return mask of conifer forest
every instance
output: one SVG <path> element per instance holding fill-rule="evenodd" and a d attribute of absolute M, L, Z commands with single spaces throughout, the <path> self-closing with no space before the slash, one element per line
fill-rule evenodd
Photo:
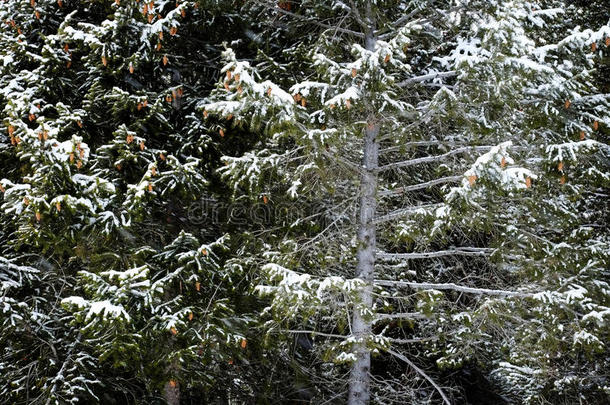
<path fill-rule="evenodd" d="M 610 0 L 0 0 L 0 404 L 276 405 L 281 404 L 610 405 Z"/>

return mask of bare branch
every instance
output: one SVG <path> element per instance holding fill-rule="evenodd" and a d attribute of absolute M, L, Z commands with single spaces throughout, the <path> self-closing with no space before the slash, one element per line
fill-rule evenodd
<path fill-rule="evenodd" d="M 377 217 L 373 221 L 373 223 L 377 224 L 389 221 L 412 213 L 422 209 L 432 209 L 437 208 L 443 205 L 441 202 L 436 204 L 426 204 L 415 206 L 410 207 L 403 209 L 396 210 L 385 215 Z"/>
<path fill-rule="evenodd" d="M 442 184 L 448 183 L 459 182 L 464 176 L 450 176 L 436 179 L 423 183 L 402 187 L 392 190 L 382 191 L 377 194 L 380 196 L 390 196 L 399 195 L 408 192 L 423 189 L 437 185 Z"/>
<path fill-rule="evenodd" d="M 424 259 L 457 255 L 468 256 L 488 256 L 495 249 L 487 248 L 461 247 L 454 249 L 430 252 L 393 253 L 378 252 L 376 256 L 380 259 L 397 260 Z"/>
<path fill-rule="evenodd" d="M 477 151 L 490 150 L 493 146 L 479 146 L 475 147 L 464 147 L 455 149 L 441 155 L 429 156 L 414 159 L 392 163 L 379 167 L 378 171 L 383 171 L 392 169 L 397 168 L 402 168 L 424 163 L 427 163 L 440 161 L 450 156 L 458 154 L 469 151 Z"/>
<path fill-rule="evenodd" d="M 357 37 L 364 38 L 365 34 L 348 29 L 343 28 L 323 23 L 319 21 L 313 20 L 309 18 L 278 7 L 270 7 L 265 4 L 266 7 L 273 10 L 278 12 L 292 17 L 299 20 L 328 29 L 352 35 Z"/>
<path fill-rule="evenodd" d="M 327 157 L 331 161 L 337 161 L 348 167 L 350 170 L 355 171 L 360 174 L 363 170 L 363 168 L 342 157 L 337 153 L 339 152 L 334 151 L 334 154 L 329 152 L 325 150 L 322 150 L 323 155 Z"/>
<path fill-rule="evenodd" d="M 438 78 L 443 78 L 456 76 L 457 72 L 455 71 L 450 71 L 446 72 L 439 72 L 410 78 L 396 84 L 399 87 L 404 87 L 410 84 L 417 83 Z"/>
<path fill-rule="evenodd" d="M 367 32 L 370 28 L 369 24 L 366 23 L 360 14 L 358 10 L 357 6 L 354 1 L 355 0 L 349 0 L 350 4 L 350 11 L 359 25 Z"/>
<path fill-rule="evenodd" d="M 433 337 L 422 338 L 402 339 L 383 337 L 384 338 L 393 343 L 400 344 L 405 344 L 420 343 L 439 340 L 437 339 L 439 338 L 435 336 Z"/>
<path fill-rule="evenodd" d="M 451 90 L 454 90 L 456 86 L 452 85 L 448 85 L 443 83 L 422 83 L 423 86 L 432 87 L 445 87 Z"/>
<path fill-rule="evenodd" d="M 393 146 L 379 150 L 379 154 L 394 152 L 398 151 L 412 147 L 427 146 L 433 146 L 443 144 L 439 141 L 413 141 L 415 142 L 410 142 L 399 145 Z"/>
<path fill-rule="evenodd" d="M 394 27 L 398 27 L 403 24 L 407 22 L 417 14 L 421 12 L 423 10 L 420 8 L 416 8 L 416 9 L 412 11 L 408 14 L 404 15 L 397 20 L 390 24 L 390 25 Z M 388 37 L 392 36 L 393 32 L 389 32 L 381 35 L 380 34 L 380 39 L 384 39 Z"/>
<path fill-rule="evenodd" d="M 392 355 L 406 363 L 431 384 L 441 396 L 446 405 L 451 405 L 450 400 L 438 384 L 421 369 L 418 367 L 405 356 L 392 350 L 387 350 L 388 353 Z"/>
<path fill-rule="evenodd" d="M 416 312 L 414 313 L 403 313 L 381 314 L 377 314 L 376 318 L 374 321 L 375 323 L 386 320 L 399 319 L 413 319 L 411 320 L 420 319 L 426 319 L 428 318 L 425 314 Z"/>
<path fill-rule="evenodd" d="M 406 287 L 414 289 L 424 289 L 449 290 L 472 294 L 479 295 L 487 295 L 507 297 L 517 297 L 524 298 L 531 297 L 535 294 L 514 291 L 479 288 L 463 286 L 452 283 L 423 283 L 403 281 L 385 280 L 375 280 L 376 284 L 381 286 L 396 287 Z"/>
<path fill-rule="evenodd" d="M 311 330 L 289 330 L 283 329 L 278 331 L 284 333 L 305 334 L 309 334 L 327 337 L 344 339 L 348 337 L 349 336 L 343 335 L 333 334 L 320 332 Z"/>

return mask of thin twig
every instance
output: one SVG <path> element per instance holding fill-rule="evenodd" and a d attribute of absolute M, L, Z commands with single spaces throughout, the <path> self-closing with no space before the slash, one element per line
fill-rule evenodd
<path fill-rule="evenodd" d="M 289 16 L 302 21 L 328 29 L 352 35 L 360 38 L 364 38 L 365 34 L 348 29 L 343 28 L 336 26 L 334 26 L 317 21 L 313 20 L 309 18 L 278 7 L 270 7 L 266 5 L 264 6 L 268 8 L 278 12 Z"/>
<path fill-rule="evenodd" d="M 441 184 L 459 182 L 464 176 L 450 176 L 436 179 L 426 182 L 408 186 L 402 187 L 392 190 L 382 191 L 377 194 L 380 196 L 393 196 L 403 194 L 407 192 L 423 189 L 437 185 Z"/>
<path fill-rule="evenodd" d="M 452 405 L 448 397 L 437 383 L 421 369 L 418 367 L 405 356 L 396 352 L 392 350 L 387 350 L 388 353 L 394 356 L 408 364 L 412 368 L 432 385 L 440 395 L 445 403 L 448 405 Z"/>

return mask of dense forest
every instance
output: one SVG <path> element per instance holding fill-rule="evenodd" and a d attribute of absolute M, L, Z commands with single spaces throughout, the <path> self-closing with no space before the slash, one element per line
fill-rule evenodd
<path fill-rule="evenodd" d="M 156 0 L 3 0 L 0 4 L 0 327 L 0 404 L 610 404 L 610 5 L 607 0 Z"/>

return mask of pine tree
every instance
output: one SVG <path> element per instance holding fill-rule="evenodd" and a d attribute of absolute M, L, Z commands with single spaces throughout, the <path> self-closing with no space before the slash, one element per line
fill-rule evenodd
<path fill-rule="evenodd" d="M 259 350 L 256 339 L 250 340 L 252 302 L 245 296 L 249 288 L 244 268 L 230 263 L 227 252 L 240 244 L 226 235 L 228 229 L 220 224 L 188 222 L 188 212 L 193 201 L 205 194 L 223 196 L 213 174 L 221 154 L 243 149 L 242 144 L 227 144 L 217 135 L 211 136 L 194 113 L 198 97 L 208 92 L 215 80 L 214 62 L 220 41 L 240 31 L 238 16 L 226 11 L 229 2 L 142 2 L 134 0 L 81 2 L 48 0 L 1 2 L 0 15 L 3 22 L 1 96 L 4 131 L 0 138 L 0 202 L 2 209 L 0 268 L 2 310 L 0 340 L 0 403 L 150 402 L 205 401 L 226 397 L 250 398 L 267 388 L 245 383 L 268 366 L 261 360 L 250 369 L 247 358 Z"/>
<path fill-rule="evenodd" d="M 225 50 L 221 86 L 202 107 L 204 117 L 220 119 L 219 130 L 226 135 L 244 126 L 267 135 L 254 151 L 226 158 L 222 173 L 237 195 L 282 205 L 288 195 L 297 201 L 293 209 L 315 204 L 317 211 L 291 222 L 280 216 L 277 227 L 263 234 L 266 281 L 257 289 L 271 297 L 269 330 L 313 337 L 328 361 L 349 363 L 350 375 L 345 381 L 348 403 L 425 402 L 429 396 L 417 388 L 420 380 L 437 391 L 437 399 L 450 404 L 452 395 L 424 367 L 432 358 L 439 369 L 459 367 L 470 361 L 492 364 L 493 373 L 518 401 L 532 402 L 554 395 L 569 395 L 563 385 L 575 384 L 570 368 L 557 363 L 564 357 L 587 358 L 595 369 L 590 386 L 578 393 L 593 398 L 603 395 L 605 316 L 607 305 L 608 234 L 606 221 L 589 223 L 599 196 L 608 187 L 607 144 L 591 138 L 610 123 L 607 95 L 597 94 L 591 77 L 593 42 L 601 45 L 610 34 L 608 25 L 596 31 L 575 29 L 550 41 L 548 24 L 561 16 L 561 8 L 540 9 L 536 1 L 461 3 L 442 6 L 405 2 L 304 2 L 292 3 L 252 2 L 291 34 L 304 36 L 274 61 L 264 54 L 258 67 L 239 59 L 232 49 Z M 393 357 L 404 364 L 390 386 L 375 372 Z M 324 370 L 329 379 L 342 373 L 339 366 Z M 318 28 L 322 34 L 302 33 L 305 28 Z M 586 168 L 573 166 L 576 160 L 586 161 Z"/>
<path fill-rule="evenodd" d="M 445 4 L 417 1 L 136 1 L 11 0 L 0 3 L 0 93 L 4 130 L 0 135 L 0 401 L 8 403 L 271 402 L 307 401 L 405 403 L 464 402 L 470 399 L 454 375 L 471 367 L 494 382 L 498 402 L 607 402 L 608 278 L 610 243 L 608 217 L 610 105 L 606 70 L 610 45 L 609 17 L 603 1 L 456 1 Z M 226 218 L 211 218 L 194 211 L 210 198 L 226 211 Z M 254 282 L 268 306 L 264 312 L 250 288 Z M 218 79 L 220 50 L 225 64 Z"/>
<path fill-rule="evenodd" d="M 607 253 L 608 233 L 607 215 L 608 165 L 607 161 L 608 149 L 607 125 L 599 124 L 607 114 L 607 84 L 604 62 L 608 54 L 608 23 L 610 15 L 607 11 L 603 18 L 592 2 L 584 10 L 562 2 L 550 2 L 549 6 L 562 10 L 562 19 L 549 25 L 543 38 L 559 44 L 557 48 L 549 46 L 557 55 L 558 60 L 564 59 L 590 68 L 586 89 L 568 93 L 564 106 L 564 119 L 545 138 L 548 145 L 544 151 L 548 181 L 544 198 L 538 198 L 532 210 L 534 220 L 540 223 L 551 220 L 552 225 L 545 233 L 535 238 L 533 225 L 522 238 L 536 254 L 529 257 L 527 266 L 533 273 L 550 280 L 548 290 L 557 290 L 544 297 L 551 305 L 540 317 L 551 322 L 516 326 L 516 338 L 526 344 L 515 345 L 510 340 L 506 346 L 510 361 L 500 363 L 493 374 L 505 389 L 506 395 L 518 401 L 537 401 L 543 398 L 551 402 L 575 402 L 586 398 L 591 402 L 606 402 L 608 394 L 604 376 L 603 353 L 608 330 L 602 325 L 609 299 L 604 291 L 607 280 L 608 257 Z M 581 24 L 588 29 L 572 28 Z M 550 122 L 544 123 L 545 131 Z"/>

